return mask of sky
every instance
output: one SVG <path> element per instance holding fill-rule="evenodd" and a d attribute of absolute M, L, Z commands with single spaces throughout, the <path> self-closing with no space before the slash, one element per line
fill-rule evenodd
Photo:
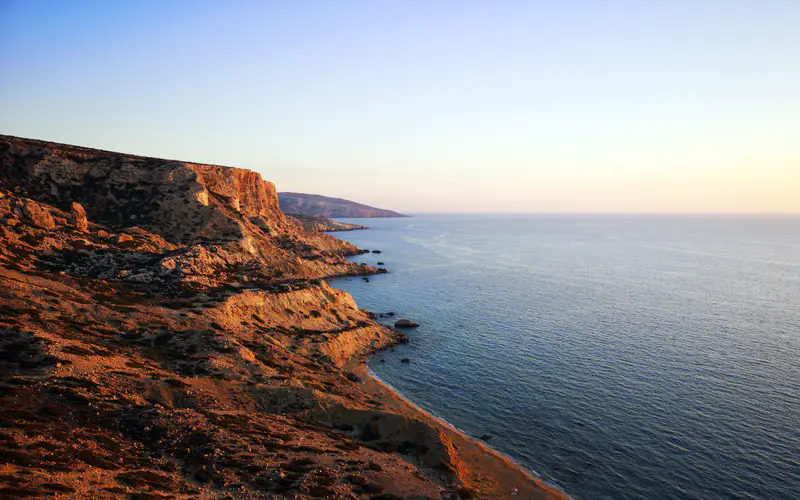
<path fill-rule="evenodd" d="M 378 1 L 201 1 L 82 1 L 0 0 L 0 133 L 150 156 L 239 167 L 258 171 L 281 190 L 322 194 L 408 212 L 800 213 L 800 0 L 548 1 Z"/>

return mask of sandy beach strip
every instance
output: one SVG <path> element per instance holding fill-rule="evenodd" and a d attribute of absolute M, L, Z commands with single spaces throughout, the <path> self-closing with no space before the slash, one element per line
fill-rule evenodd
<path fill-rule="evenodd" d="M 450 439 L 457 453 L 457 459 L 460 465 L 459 470 L 462 479 L 478 492 L 478 497 L 496 499 L 502 498 L 568 500 L 568 495 L 539 478 L 497 451 L 456 429 L 450 424 L 434 416 L 410 402 L 390 386 L 375 376 L 367 366 L 365 360 L 352 360 L 348 367 L 362 379 L 362 390 L 381 403 L 385 409 L 408 417 L 425 421 L 436 428 Z"/>

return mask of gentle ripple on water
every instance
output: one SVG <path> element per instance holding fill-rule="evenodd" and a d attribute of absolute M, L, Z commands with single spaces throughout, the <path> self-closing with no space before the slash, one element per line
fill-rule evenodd
<path fill-rule="evenodd" d="M 800 479 L 800 219 L 744 217 L 476 216 L 420 216 L 413 219 L 359 220 L 373 229 L 342 235 L 359 246 L 384 252 L 356 257 L 365 262 L 385 261 L 391 273 L 363 280 L 338 280 L 332 284 L 353 294 L 360 306 L 377 312 L 396 311 L 423 324 L 409 333 L 412 343 L 381 354 L 372 363 L 373 371 L 417 404 L 473 435 L 492 434 L 494 447 L 560 485 L 576 499 L 723 498 L 797 498 Z M 398 363 L 401 357 L 411 357 L 411 365 Z"/>

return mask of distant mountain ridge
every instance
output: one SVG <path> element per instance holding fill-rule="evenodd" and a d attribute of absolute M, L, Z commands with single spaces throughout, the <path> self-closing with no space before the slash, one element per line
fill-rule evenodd
<path fill-rule="evenodd" d="M 282 192 L 278 193 L 280 209 L 285 213 L 297 214 L 316 217 L 337 218 L 374 218 L 405 217 L 409 216 L 394 211 L 377 208 L 343 199 L 311 194 Z"/>

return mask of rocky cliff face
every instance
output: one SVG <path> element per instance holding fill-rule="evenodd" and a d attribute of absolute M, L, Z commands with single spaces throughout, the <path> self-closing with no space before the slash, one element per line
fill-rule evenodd
<path fill-rule="evenodd" d="M 83 211 L 81 216 L 96 225 L 101 234 L 114 234 L 125 239 L 136 233 L 165 241 L 160 249 L 172 251 L 152 270 L 155 278 L 174 278 L 205 283 L 211 271 L 238 275 L 245 280 L 252 272 L 271 273 L 276 277 L 304 279 L 372 271 L 342 260 L 341 256 L 359 252 L 353 246 L 325 235 L 303 231 L 285 218 L 279 206 L 274 186 L 260 178 L 257 173 L 245 170 L 133 156 L 90 149 L 0 136 L 0 155 L 3 167 L 0 173 L 0 183 L 28 206 L 33 207 L 40 203 L 57 211 L 57 220 L 68 219 L 74 203 Z M 105 252 L 103 237 L 85 248 L 82 263 L 91 267 L 94 274 L 106 278 L 128 266 L 125 260 L 134 255 Z M 135 247 L 135 238 L 126 244 Z M 143 273 L 133 273 L 142 279 Z M 117 233 L 131 233 L 122 237 Z"/>
<path fill-rule="evenodd" d="M 472 481 L 485 481 L 499 499 L 507 481 L 488 472 L 483 451 L 475 471 L 465 468 L 458 458 L 470 444 L 417 412 L 387 411 L 386 401 L 399 401 L 370 386 L 359 360 L 404 339 L 401 334 L 377 324 L 343 292 L 330 288 L 321 278 L 378 271 L 346 261 L 343 256 L 360 250 L 333 237 L 305 230 L 280 212 L 274 187 L 251 171 L 148 158 L 10 137 L 0 137 L 0 498 L 58 495 L 69 498 L 340 498 L 357 499 L 437 498 L 444 489 L 459 490 L 464 498 L 476 494 Z M 517 484 L 526 476 L 514 472 L 511 481 Z"/>
<path fill-rule="evenodd" d="M 18 194 L 46 202 L 66 211 L 73 201 L 86 207 L 88 219 L 114 227 L 139 226 L 160 234 L 171 241 L 184 243 L 205 239 L 234 239 L 253 232 L 253 225 L 270 234 L 285 224 L 274 185 L 261 179 L 259 174 L 246 170 L 133 156 L 70 146 L 0 136 L 0 154 L 3 164 L 0 180 Z"/>
<path fill-rule="evenodd" d="M 436 498 L 446 482 L 459 481 L 444 437 L 429 424 L 388 413 L 359 389 L 359 377 L 345 369 L 347 363 L 396 342 L 400 334 L 374 323 L 345 293 L 329 288 L 320 278 L 377 271 L 343 259 L 359 249 L 323 234 L 308 232 L 281 213 L 274 186 L 246 170 L 133 156 L 3 136 L 0 140 L 0 395 L 0 498 L 15 498 L 48 493 L 75 497 L 218 498 L 314 497 L 319 498 Z"/>

